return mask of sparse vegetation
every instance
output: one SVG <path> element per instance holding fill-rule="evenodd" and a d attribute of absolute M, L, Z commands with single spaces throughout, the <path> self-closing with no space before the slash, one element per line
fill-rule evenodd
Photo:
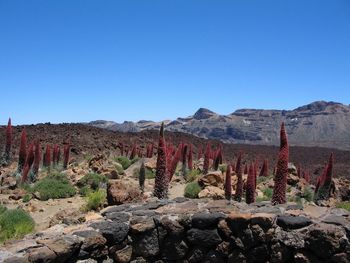
<path fill-rule="evenodd" d="M 33 231 L 35 226 L 34 220 L 32 219 L 28 213 L 21 209 L 12 209 L 8 210 L 2 206 L 0 206 L 0 244 L 7 240 L 12 239 L 16 239 L 21 238 L 25 235 Z"/>
<path fill-rule="evenodd" d="M 262 192 L 263 192 L 264 196 L 265 197 L 269 200 L 271 200 L 273 193 L 273 189 L 267 187 L 265 188 L 264 188 Z"/>
<path fill-rule="evenodd" d="M 220 166 L 219 164 L 219 169 L 223 174 L 226 173 L 227 165 L 225 164 L 221 164 Z"/>
<path fill-rule="evenodd" d="M 29 202 L 32 198 L 32 195 L 30 194 L 25 194 L 22 199 L 23 202 L 25 203 Z"/>
<path fill-rule="evenodd" d="M 99 189 L 102 184 L 106 184 L 107 182 L 107 178 L 103 175 L 95 173 L 89 173 L 79 180 L 77 184 L 78 187 L 82 188 L 86 186 L 87 186 L 93 190 L 95 190 Z"/>
<path fill-rule="evenodd" d="M 311 202 L 313 200 L 314 196 L 312 189 L 309 187 L 305 187 L 301 197 L 305 199 L 306 201 Z"/>
<path fill-rule="evenodd" d="M 72 197 L 76 194 L 76 190 L 75 189 L 70 183 L 66 176 L 66 175 L 59 173 L 52 173 L 54 174 L 50 174 L 46 177 L 35 183 L 32 189 L 30 190 L 33 192 L 39 192 L 40 198 L 40 200 L 56 199 Z"/>
<path fill-rule="evenodd" d="M 186 177 L 186 181 L 189 182 L 193 182 L 195 180 L 200 176 L 201 172 L 199 170 L 195 169 L 190 171 L 189 171 Z"/>
<path fill-rule="evenodd" d="M 127 157 L 123 156 L 119 156 L 115 158 L 115 161 L 121 164 L 123 169 L 125 170 L 128 169 L 131 164 L 131 162 Z"/>
<path fill-rule="evenodd" d="M 345 202 L 340 202 L 336 204 L 336 207 L 339 208 L 344 209 L 350 212 L 350 201 L 343 201 Z"/>
<path fill-rule="evenodd" d="M 191 199 L 198 198 L 199 193 L 202 189 L 198 183 L 199 182 L 193 181 L 195 182 L 188 183 L 185 188 L 184 192 L 184 196 L 188 198 L 193 198 Z"/>
<path fill-rule="evenodd" d="M 93 210 L 97 210 L 103 207 L 104 204 L 106 200 L 106 191 L 102 189 L 99 189 L 99 190 L 92 192 L 88 193 L 86 197 L 86 204 L 85 209 L 88 211 Z"/>

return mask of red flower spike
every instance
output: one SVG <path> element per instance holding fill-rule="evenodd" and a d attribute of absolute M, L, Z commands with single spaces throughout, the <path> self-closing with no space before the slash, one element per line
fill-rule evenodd
<path fill-rule="evenodd" d="M 285 132 L 285 127 L 284 123 L 282 123 L 280 133 L 280 151 L 278 157 L 277 167 L 276 172 L 274 179 L 274 187 L 272 199 L 272 203 L 275 204 L 282 204 L 286 203 L 286 191 L 288 171 L 289 153 L 289 149 L 286 131 Z"/>
<path fill-rule="evenodd" d="M 162 123 L 161 126 L 159 135 L 158 150 L 157 155 L 156 174 L 155 179 L 154 194 L 157 198 L 162 199 L 167 198 L 168 192 L 168 185 L 166 155 L 166 146 L 164 136 L 164 123 Z"/>

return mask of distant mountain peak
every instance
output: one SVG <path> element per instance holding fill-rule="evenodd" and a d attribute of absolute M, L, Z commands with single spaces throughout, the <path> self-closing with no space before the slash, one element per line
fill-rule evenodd
<path fill-rule="evenodd" d="M 217 115 L 215 112 L 208 110 L 210 109 L 202 108 L 201 108 L 196 111 L 196 112 L 193 116 L 194 119 L 198 120 L 209 119 L 209 118 L 214 116 Z"/>
<path fill-rule="evenodd" d="M 279 131 L 281 122 L 285 122 L 290 144 L 292 145 L 307 146 L 333 147 L 350 150 L 350 106 L 335 102 L 329 101 L 316 101 L 307 105 L 291 110 L 240 109 L 229 115 L 220 115 L 205 108 L 199 108 L 194 115 L 183 118 L 180 117 L 175 120 L 163 120 L 168 131 L 188 133 L 202 138 L 217 139 L 227 143 L 240 143 L 270 145 L 279 145 Z M 148 121 L 116 123 L 100 121 L 90 123 L 90 125 L 117 131 L 128 132 L 136 132 L 146 130 L 159 129 L 160 122 Z"/>
<path fill-rule="evenodd" d="M 342 108 L 347 106 L 340 103 L 335 102 L 331 101 L 316 101 L 301 107 L 299 107 L 294 111 L 305 111 L 318 112 L 325 111 L 329 106 Z"/>

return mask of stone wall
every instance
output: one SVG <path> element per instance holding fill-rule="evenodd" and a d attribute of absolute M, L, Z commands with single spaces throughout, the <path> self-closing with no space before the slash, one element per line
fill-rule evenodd
<path fill-rule="evenodd" d="M 0 249 L 0 262 L 7 262 L 107 262 L 227 262 L 350 262 L 350 214 L 344 210 L 309 206 L 303 207 L 293 204 L 272 207 L 268 202 L 249 205 L 234 202 L 229 205 L 226 201 L 194 200 L 179 198 L 171 201 L 153 201 L 141 204 L 113 206 L 101 211 L 101 216 L 79 225 L 57 225 L 45 231 L 27 236 L 24 240 L 9 242 Z"/>

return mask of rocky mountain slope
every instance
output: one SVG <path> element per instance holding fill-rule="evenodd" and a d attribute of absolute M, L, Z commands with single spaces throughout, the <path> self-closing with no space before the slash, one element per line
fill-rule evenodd
<path fill-rule="evenodd" d="M 219 115 L 207 109 L 201 108 L 194 115 L 184 118 L 178 118 L 172 121 L 165 121 L 167 130 L 181 132 L 191 134 L 203 138 L 216 139 L 226 143 L 234 143 L 268 145 L 279 145 L 278 136 L 281 121 L 285 122 L 291 145 L 302 146 L 313 146 L 337 148 L 346 150 L 350 150 L 350 106 L 333 102 L 318 101 L 292 110 L 272 110 L 240 109 L 228 115 Z M 94 121 L 89 123 L 90 125 L 115 131 L 130 132 L 137 132 L 152 129 L 159 129 L 160 122 L 147 121 L 143 120 L 138 122 L 131 122 L 127 121 L 121 124 L 109 121 Z"/>

